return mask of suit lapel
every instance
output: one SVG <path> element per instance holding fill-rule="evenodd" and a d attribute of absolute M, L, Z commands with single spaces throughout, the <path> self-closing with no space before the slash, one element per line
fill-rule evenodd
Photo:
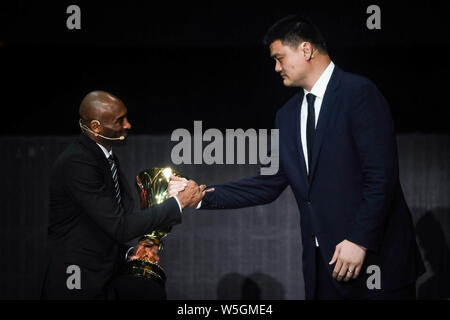
<path fill-rule="evenodd" d="M 337 95 L 336 91 L 338 87 L 340 82 L 340 77 L 342 72 L 336 65 L 326 89 L 320 112 L 315 134 L 315 136 L 312 154 L 312 163 L 310 164 L 310 168 L 309 183 L 311 183 L 313 179 L 324 138 L 327 129 L 331 115 L 336 108 L 335 107 Z"/>
<path fill-rule="evenodd" d="M 109 182 L 108 184 L 112 191 L 110 192 L 114 193 L 114 180 L 112 176 L 110 165 L 105 155 L 98 145 L 84 134 L 82 134 L 79 139 L 80 143 L 91 153 L 94 155 L 97 161 L 104 170 L 107 178 Z M 119 180 L 120 189 L 122 201 L 122 205 L 125 209 L 131 204 L 132 200 L 128 191 L 125 179 L 120 168 L 120 165 L 117 156 L 114 156 L 116 163 Z"/>
<path fill-rule="evenodd" d="M 98 145 L 84 134 L 83 133 L 80 137 L 80 142 L 85 148 L 89 150 L 90 153 L 94 155 L 98 163 L 102 165 L 105 169 L 105 170 L 108 169 L 110 173 L 110 168 L 109 163 L 105 156 L 105 155 Z M 114 183 L 111 175 L 111 181 L 113 185 L 114 185 Z"/>

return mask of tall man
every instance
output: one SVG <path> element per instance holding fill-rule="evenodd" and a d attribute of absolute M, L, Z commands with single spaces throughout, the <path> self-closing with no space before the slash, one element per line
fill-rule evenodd
<path fill-rule="evenodd" d="M 275 124 L 279 131 L 280 170 L 274 175 L 263 175 L 215 186 L 215 191 L 206 195 L 201 204 L 201 209 L 228 208 L 238 208 L 269 203 L 276 199 L 289 184 L 292 188 L 300 210 L 303 251 L 303 269 L 307 299 L 379 298 L 384 299 L 406 299 L 415 297 L 415 280 L 425 270 L 415 240 L 413 223 L 399 181 L 396 140 L 388 104 L 374 84 L 366 78 L 345 72 L 333 63 L 329 57 L 324 39 L 315 25 L 300 16 L 289 16 L 274 24 L 267 32 L 265 41 L 275 62 L 275 70 L 282 78 L 285 86 L 301 88 L 277 113 Z"/>
<path fill-rule="evenodd" d="M 143 212 L 135 210 L 128 184 L 121 170 L 119 161 L 113 153 L 112 147 L 126 139 L 127 133 L 131 126 L 127 118 L 127 110 L 122 101 L 112 94 L 101 91 L 95 91 L 88 94 L 83 100 L 80 107 L 80 125 L 83 132 L 58 158 L 53 167 L 50 184 L 50 208 L 48 232 L 48 261 L 42 293 L 45 299 L 102 299 L 111 297 L 109 288 L 114 275 L 118 270 L 120 263 L 125 261 L 125 253 L 128 248 L 123 244 L 152 231 L 181 223 L 181 211 L 184 207 L 196 205 L 204 195 L 204 186 L 199 187 L 193 182 L 189 182 L 183 192 Z M 69 278 L 74 271 L 80 274 L 79 284 Z M 169 193 L 174 196 L 182 187 L 174 191 L 169 188 Z"/>

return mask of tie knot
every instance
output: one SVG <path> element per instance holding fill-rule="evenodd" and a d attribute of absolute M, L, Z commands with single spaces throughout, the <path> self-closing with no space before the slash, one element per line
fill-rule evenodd
<path fill-rule="evenodd" d="M 309 105 L 314 103 L 315 99 L 316 96 L 311 93 L 308 93 L 306 96 L 307 101 Z"/>

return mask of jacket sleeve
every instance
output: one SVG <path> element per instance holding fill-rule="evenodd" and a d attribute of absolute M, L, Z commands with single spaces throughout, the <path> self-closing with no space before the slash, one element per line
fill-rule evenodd
<path fill-rule="evenodd" d="M 176 224 L 181 223 L 181 213 L 175 199 L 169 198 L 161 204 L 152 207 L 143 211 L 133 212 L 134 207 L 126 208 L 126 213 L 123 208 L 118 206 L 114 194 L 107 189 L 101 169 L 96 166 L 89 161 L 84 159 L 71 159 L 68 163 L 63 177 L 64 181 L 63 185 L 69 195 L 75 203 L 79 205 L 81 210 L 85 213 L 103 230 L 112 238 L 119 242 L 124 243 L 157 229 L 165 228 Z"/>
<path fill-rule="evenodd" d="M 349 233 L 347 239 L 375 252 L 379 252 L 385 222 L 390 209 L 390 204 L 395 191 L 395 187 L 398 180 L 398 170 L 396 140 L 392 120 L 387 102 L 372 82 L 368 82 L 363 85 L 350 113 L 352 135 L 359 155 L 363 181 L 362 199 L 357 212 L 355 220 Z"/>
<path fill-rule="evenodd" d="M 284 190 L 287 186 L 287 180 L 284 174 L 279 169 L 277 174 L 272 176 L 259 175 L 234 182 L 218 185 L 209 186 L 207 188 L 214 187 L 216 191 L 207 193 L 206 194 L 202 201 L 201 209 L 232 209 L 260 205 L 269 203 L 275 200 Z"/>
<path fill-rule="evenodd" d="M 288 184 L 288 179 L 281 166 L 280 160 L 279 162 L 279 168 L 276 174 L 272 175 L 264 175 L 260 174 L 253 177 L 242 179 L 238 181 L 224 184 L 207 186 L 216 188 L 214 192 L 208 192 L 202 200 L 201 209 L 233 209 L 266 204 L 273 201 L 284 191 Z M 278 118 L 277 116 L 276 127 L 278 130 Z"/>

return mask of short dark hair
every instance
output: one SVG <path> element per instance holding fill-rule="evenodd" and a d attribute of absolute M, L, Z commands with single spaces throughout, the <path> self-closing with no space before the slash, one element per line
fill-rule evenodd
<path fill-rule="evenodd" d="M 266 33 L 264 39 L 264 43 L 267 47 L 276 40 L 280 40 L 285 45 L 289 45 L 297 47 L 300 42 L 305 41 L 310 42 L 315 47 L 325 53 L 329 53 L 328 52 L 325 40 L 322 34 L 316 25 L 303 15 L 299 14 L 291 15 L 281 19 L 271 26 Z"/>

